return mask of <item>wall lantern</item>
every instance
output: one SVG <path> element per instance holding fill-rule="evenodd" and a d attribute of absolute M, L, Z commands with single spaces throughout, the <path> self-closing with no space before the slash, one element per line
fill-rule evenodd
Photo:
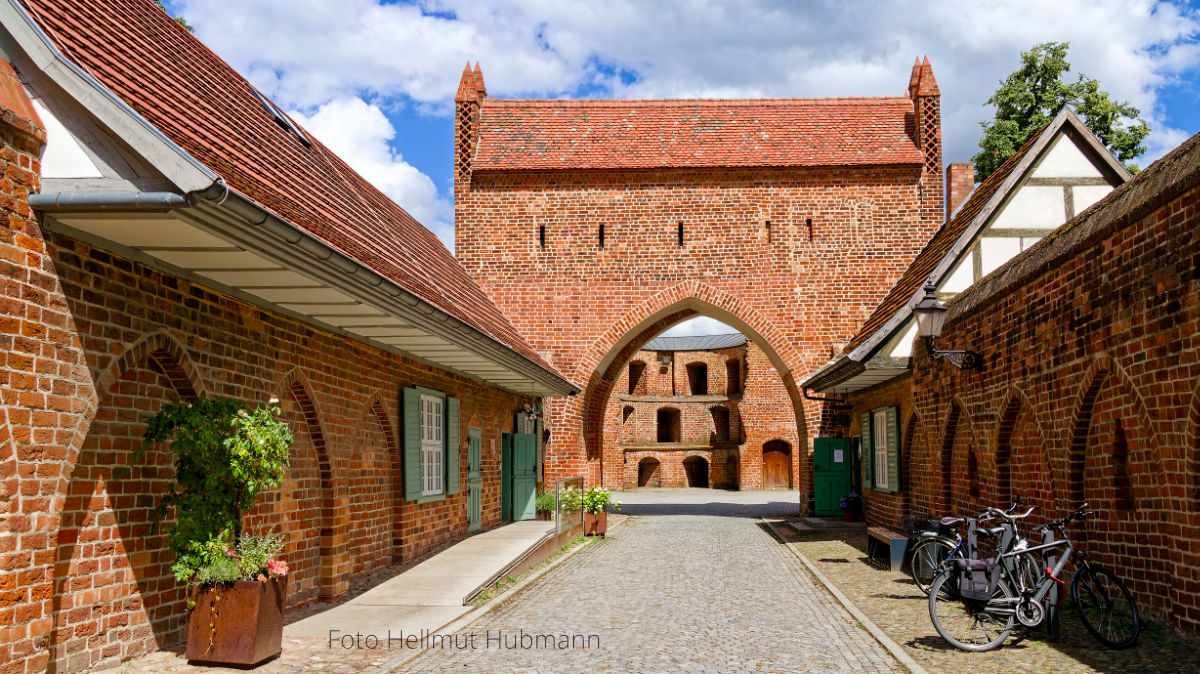
<path fill-rule="evenodd" d="M 944 358 L 960 369 L 982 370 L 982 355 L 969 350 L 959 351 L 943 351 L 934 348 L 934 342 L 940 335 L 949 309 L 935 298 L 936 287 L 930 278 L 924 286 L 925 295 L 914 308 L 917 324 L 917 333 L 923 340 L 931 359 Z"/>

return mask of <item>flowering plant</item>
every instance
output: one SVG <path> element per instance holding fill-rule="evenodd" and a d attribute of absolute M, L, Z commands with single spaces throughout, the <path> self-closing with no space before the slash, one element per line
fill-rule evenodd
<path fill-rule="evenodd" d="M 861 507 L 862 499 L 860 495 L 856 495 L 852 490 L 850 493 L 842 497 L 840 503 L 840 507 L 844 510 L 857 510 Z"/>
<path fill-rule="evenodd" d="M 201 398 L 165 406 L 148 421 L 142 444 L 135 458 L 140 460 L 151 446 L 165 442 L 175 455 L 175 481 L 156 505 L 155 516 L 159 522 L 174 517 L 167 525 L 169 544 L 177 559 L 171 568 L 178 580 L 204 585 L 286 574 L 286 565 L 283 573 L 273 573 L 268 564 L 284 547 L 283 536 L 242 536 L 242 514 L 254 505 L 260 491 L 281 485 L 289 462 L 289 451 L 293 438 L 287 424 L 279 419 L 281 412 L 276 399 L 255 407 L 230 398 Z"/>
<path fill-rule="evenodd" d="M 609 506 L 613 507 L 616 510 L 620 510 L 620 503 L 612 499 L 610 491 L 598 486 L 594 486 L 583 493 L 580 504 L 584 511 L 591 514 L 597 514 L 606 511 Z"/>

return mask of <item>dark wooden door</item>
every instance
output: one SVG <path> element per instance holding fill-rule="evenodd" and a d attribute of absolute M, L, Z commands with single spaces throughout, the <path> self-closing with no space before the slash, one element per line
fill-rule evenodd
<path fill-rule="evenodd" d="M 763 480 L 765 489 L 787 489 L 791 488 L 790 454 L 779 450 L 769 450 L 763 452 Z"/>

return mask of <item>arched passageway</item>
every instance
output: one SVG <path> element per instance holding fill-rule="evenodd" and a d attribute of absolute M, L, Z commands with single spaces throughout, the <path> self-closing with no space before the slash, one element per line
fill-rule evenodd
<path fill-rule="evenodd" d="M 707 460 L 701 457 L 693 456 L 684 460 L 683 464 L 688 487 L 701 488 L 709 488 L 709 464 Z"/>

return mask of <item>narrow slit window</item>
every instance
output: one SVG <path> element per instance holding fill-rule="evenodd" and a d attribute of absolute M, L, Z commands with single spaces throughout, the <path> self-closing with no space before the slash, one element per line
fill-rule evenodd
<path fill-rule="evenodd" d="M 772 226 L 769 220 L 765 222 L 765 226 L 767 238 L 767 242 L 770 243 L 772 242 Z"/>
<path fill-rule="evenodd" d="M 544 225 L 540 225 L 538 229 L 539 245 L 540 249 L 545 249 L 546 245 L 546 228 Z"/>
<path fill-rule="evenodd" d="M 605 224 L 600 224 L 598 228 L 598 242 L 599 248 L 603 249 L 605 246 Z"/>
<path fill-rule="evenodd" d="M 677 226 L 677 245 L 680 247 L 684 246 L 684 224 L 680 221 Z"/>

